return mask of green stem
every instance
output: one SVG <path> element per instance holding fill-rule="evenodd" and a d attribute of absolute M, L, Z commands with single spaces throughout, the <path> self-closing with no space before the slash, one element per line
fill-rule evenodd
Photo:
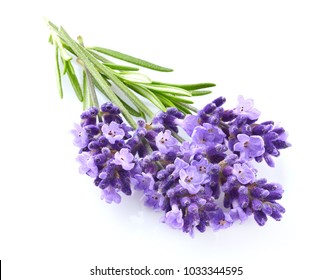
<path fill-rule="evenodd" d="M 152 118 L 154 117 L 154 113 L 134 94 L 131 91 L 125 84 L 114 75 L 113 71 L 99 62 L 97 59 L 86 50 L 80 46 L 79 47 L 81 48 L 81 52 L 83 52 L 92 63 L 114 83 L 132 102 L 138 108 L 145 113 L 148 117 Z"/>
<path fill-rule="evenodd" d="M 133 119 L 130 114 L 123 105 L 122 103 L 108 86 L 104 80 L 101 75 L 93 64 L 89 59 L 84 51 L 82 51 L 82 47 L 74 41 L 62 27 L 58 30 L 59 33 L 64 39 L 69 46 L 76 54 L 82 61 L 91 74 L 94 78 L 99 84 L 102 89 L 106 92 L 109 98 L 113 103 L 117 105 L 128 122 L 133 128 L 136 128 L 137 126 L 136 122 Z"/>

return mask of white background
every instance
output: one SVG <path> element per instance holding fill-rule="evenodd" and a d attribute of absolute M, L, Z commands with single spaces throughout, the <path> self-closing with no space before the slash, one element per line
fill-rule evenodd
<path fill-rule="evenodd" d="M 159 1 L 36 1 L 9 1 L 1 4 L 0 15 L 1 126 L 0 229 L 0 253 L 4 279 L 94 279 L 89 274 L 89 268 L 114 266 L 120 268 L 148 265 L 152 268 L 163 267 L 182 269 L 186 266 L 244 266 L 244 275 L 237 279 L 279 279 L 304 278 L 329 279 L 330 224 L 330 137 L 331 51 L 331 9 L 329 1 Z M 262 228 L 251 221 L 217 233 L 210 231 L 192 238 L 159 222 L 161 215 L 143 207 L 138 194 L 117 205 L 109 205 L 100 200 L 99 192 L 88 177 L 79 175 L 75 158 L 77 151 L 68 132 L 79 119 L 80 106 L 66 80 L 64 101 L 58 98 L 56 89 L 53 47 L 47 43 L 48 31 L 43 21 L 44 16 L 67 29 L 72 36 L 83 35 L 86 45 L 100 45 L 131 54 L 176 69 L 173 73 L 157 73 L 146 71 L 152 78 L 181 83 L 215 82 L 217 86 L 212 96 L 198 99 L 195 106 L 200 107 L 220 95 L 227 96 L 229 108 L 235 106 L 238 93 L 253 98 L 264 120 L 280 121 L 289 132 L 292 148 L 282 152 L 282 156 L 276 160 L 276 169 L 260 172 L 272 180 L 282 183 L 286 191 L 282 203 L 288 210 L 281 222 L 270 221 Z M 96 279 L 144 279 L 141 277 L 118 277 Z M 185 279 L 178 272 L 172 279 Z M 227 278 L 218 275 L 208 279 Z"/>

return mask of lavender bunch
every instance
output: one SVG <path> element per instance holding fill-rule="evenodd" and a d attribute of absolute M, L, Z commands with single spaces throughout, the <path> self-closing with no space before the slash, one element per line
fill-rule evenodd
<path fill-rule="evenodd" d="M 102 105 L 100 111 L 93 106 L 81 114 L 81 123 L 72 131 L 75 137 L 74 142 L 80 149 L 77 160 L 80 164 L 80 172 L 93 178 L 95 185 L 101 189 L 103 199 L 109 203 L 120 203 L 122 194 L 131 195 L 133 190 L 141 192 L 146 206 L 156 211 L 163 212 L 163 222 L 174 228 L 192 234 L 197 230 L 203 233 L 208 226 L 215 230 L 227 228 L 238 220 L 242 222 L 252 215 L 259 225 L 263 226 L 269 217 L 279 221 L 286 210 L 278 202 L 282 197 L 283 189 L 280 184 L 267 182 L 265 178 L 258 178 L 254 163 L 265 161 L 270 167 L 275 166 L 272 158 L 280 155 L 280 150 L 291 146 L 287 141 L 287 134 L 282 127 L 275 126 L 272 121 L 258 123 L 260 112 L 254 108 L 253 99 L 246 100 L 240 95 L 237 107 L 233 109 L 224 109 L 225 98 L 219 97 L 195 114 L 184 114 L 174 107 L 156 115 L 150 123 L 139 120 L 135 129 L 125 124 L 121 117 L 119 108 L 109 102 Z M 185 132 L 183 138 L 178 134 L 180 129 Z"/>
<path fill-rule="evenodd" d="M 153 80 L 140 72 L 137 66 L 163 72 L 171 72 L 171 69 L 111 49 L 99 47 L 86 47 L 81 36 L 74 41 L 64 28 L 46 20 L 50 33 L 50 43 L 54 46 L 57 81 L 60 97 L 63 98 L 62 77 L 67 75 L 77 97 L 82 102 L 84 111 L 81 116 L 81 123 L 76 125 L 72 132 L 75 136 L 74 144 L 80 148 L 77 160 L 80 164 L 80 172 L 94 178 L 94 184 L 101 189 L 102 199 L 109 203 L 120 203 L 122 195 L 131 195 L 133 191 L 141 192 L 145 205 L 153 210 L 163 212 L 162 221 L 173 228 L 192 234 L 197 230 L 203 233 L 208 226 L 215 230 L 226 228 L 238 220 L 245 221 L 252 214 L 258 224 L 263 226 L 269 217 L 279 221 L 286 210 L 277 202 L 282 198 L 283 190 L 281 184 L 268 182 L 263 178 L 258 178 L 255 165 L 264 161 L 270 166 L 274 166 L 273 157 L 278 157 L 281 149 L 289 147 L 285 130 L 271 121 L 258 123 L 260 112 L 254 108 L 253 100 L 239 97 L 237 107 L 232 109 L 224 109 L 225 98 L 220 97 L 205 106 L 201 111 L 191 106 L 194 102 L 189 98 L 212 93 L 207 89 L 216 85 L 212 83 L 180 84 L 167 83 Z M 72 63 L 73 57 L 81 67 L 82 79 L 79 79 Z M 100 93 L 110 101 L 99 107 L 98 97 Z M 162 111 L 156 115 L 146 105 L 146 101 Z M 138 122 L 134 117 L 141 118 Z"/>

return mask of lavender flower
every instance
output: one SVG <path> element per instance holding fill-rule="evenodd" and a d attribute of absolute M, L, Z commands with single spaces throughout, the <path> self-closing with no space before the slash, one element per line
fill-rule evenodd
<path fill-rule="evenodd" d="M 203 232 L 209 227 L 215 231 L 227 228 L 238 221 L 243 222 L 252 215 L 259 226 L 263 226 L 270 217 L 278 222 L 286 211 L 278 202 L 283 196 L 283 187 L 276 183 L 268 183 L 266 179 L 258 179 L 255 165 L 264 160 L 269 166 L 274 166 L 273 157 L 279 157 L 281 149 L 289 147 L 286 131 L 272 122 L 257 123 L 260 112 L 254 108 L 253 101 L 239 96 L 237 108 L 228 110 L 224 109 L 225 98 L 221 97 L 208 104 L 195 115 L 185 116 L 176 109 L 170 108 L 165 112 L 158 113 L 149 125 L 139 119 L 138 128 L 134 130 L 123 122 L 118 108 L 109 102 L 101 106 L 101 113 L 94 106 L 81 114 L 81 125 L 76 125 L 72 132 L 75 138 L 73 143 L 80 148 L 77 160 L 80 164 L 80 173 L 89 175 L 101 190 L 101 198 L 108 203 L 120 203 L 122 194 L 131 195 L 133 190 L 141 193 L 145 206 L 164 213 L 163 222 L 171 227 L 193 235 L 196 230 Z M 186 132 L 186 141 L 180 142 L 173 136 L 181 129 Z M 97 115 L 103 118 L 98 122 Z"/>
<path fill-rule="evenodd" d="M 85 130 L 84 128 L 79 125 L 75 123 L 74 124 L 75 129 L 73 130 L 71 130 L 71 132 L 74 136 L 75 137 L 73 141 L 74 145 L 75 145 L 80 148 L 84 148 L 87 146 L 88 142 L 88 135 Z"/>
<path fill-rule="evenodd" d="M 260 113 L 257 109 L 253 108 L 254 106 L 254 101 L 251 99 L 249 99 L 245 100 L 243 96 L 240 95 L 238 98 L 238 104 L 235 110 L 233 111 L 238 115 L 248 116 L 246 117 L 251 120 L 255 120 L 259 118 L 260 114 Z"/>
<path fill-rule="evenodd" d="M 181 169 L 179 173 L 180 174 L 180 178 L 179 183 L 191 194 L 195 194 L 199 192 L 202 189 L 201 184 L 206 180 L 207 176 L 204 174 L 199 173 L 196 167 L 192 166 L 191 166 L 186 169 Z"/>
<path fill-rule="evenodd" d="M 182 211 L 178 208 L 178 206 L 174 204 L 172 207 L 172 210 L 166 213 L 164 220 L 164 222 L 170 226 L 175 229 L 180 229 L 182 228 L 184 224 L 183 215 Z"/>
<path fill-rule="evenodd" d="M 166 132 L 160 132 L 155 138 L 155 142 L 157 147 L 160 152 L 164 153 L 171 150 L 171 149 L 177 145 L 177 140 L 172 136 L 170 131 L 168 130 L 164 131 Z"/>
<path fill-rule="evenodd" d="M 238 140 L 240 141 L 235 144 L 234 145 L 234 151 L 239 151 L 242 159 L 249 160 L 255 157 L 257 157 L 263 155 L 265 151 L 263 138 L 261 136 L 257 136 L 253 135 L 254 136 L 249 136 L 245 134 L 240 134 L 236 136 Z"/>
<path fill-rule="evenodd" d="M 123 138 L 125 134 L 124 130 L 120 128 L 119 124 L 113 121 L 108 125 L 109 124 L 104 124 L 101 129 L 103 134 L 111 144 L 114 144 L 116 140 L 117 141 L 123 139 Z"/>
<path fill-rule="evenodd" d="M 111 203 L 113 202 L 117 203 L 117 204 L 121 202 L 121 198 L 119 194 L 112 188 L 110 187 L 108 187 L 102 190 L 101 200 L 102 199 L 104 199 L 107 203 Z"/>
<path fill-rule="evenodd" d="M 79 155 L 78 156 L 76 160 L 81 164 L 79 170 L 81 174 L 86 174 L 93 178 L 97 177 L 98 175 L 98 169 L 94 162 L 93 158 L 89 153 L 85 152 L 84 152 Z"/>
<path fill-rule="evenodd" d="M 134 157 L 129 151 L 129 149 L 125 148 L 123 148 L 119 151 L 121 152 L 116 152 L 114 156 L 114 163 L 117 165 L 121 165 L 124 170 L 130 170 L 134 167 L 134 163 L 132 163 Z"/>
<path fill-rule="evenodd" d="M 233 175 L 235 175 L 238 181 L 242 184 L 247 184 L 253 182 L 255 178 L 255 175 L 251 168 L 245 163 L 242 164 L 238 163 L 233 165 Z"/>

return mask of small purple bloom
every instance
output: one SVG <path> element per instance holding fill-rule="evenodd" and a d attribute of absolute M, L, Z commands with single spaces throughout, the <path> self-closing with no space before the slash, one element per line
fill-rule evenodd
<path fill-rule="evenodd" d="M 238 115 L 242 115 L 247 116 L 247 118 L 251 120 L 255 120 L 259 118 L 260 114 L 260 113 L 257 109 L 253 108 L 254 106 L 254 102 L 252 99 L 248 99 L 246 101 L 242 95 L 241 94 L 238 98 L 238 104 L 235 110 L 233 111 Z"/>
<path fill-rule="evenodd" d="M 210 214 L 210 225 L 213 230 L 216 231 L 220 229 L 224 229 L 229 227 L 231 226 L 233 222 L 232 219 L 229 214 L 226 213 L 226 214 L 220 209 L 219 209 L 214 212 Z"/>
<path fill-rule="evenodd" d="M 189 136 L 191 136 L 195 128 L 195 127 L 199 126 L 198 119 L 199 119 L 198 116 L 194 115 L 186 115 L 186 116 L 182 122 L 181 125 L 182 127 Z"/>
<path fill-rule="evenodd" d="M 102 190 L 101 199 L 104 199 L 107 203 L 111 203 L 113 202 L 117 204 L 119 204 L 121 201 L 121 196 L 116 192 L 114 188 L 110 187 L 108 187 Z"/>
<path fill-rule="evenodd" d="M 156 145 L 160 152 L 165 153 L 178 144 L 178 142 L 171 134 L 170 130 L 166 130 L 165 132 L 160 132 L 155 138 Z"/>
<path fill-rule="evenodd" d="M 86 174 L 93 178 L 96 178 L 98 175 L 98 169 L 94 162 L 93 157 L 92 155 L 86 152 L 83 152 L 77 156 L 76 161 L 80 163 L 81 165 L 79 169 L 80 173 L 82 174 Z"/>
<path fill-rule="evenodd" d="M 120 151 L 115 153 L 114 158 L 114 163 L 117 165 L 121 165 L 124 170 L 130 170 L 134 167 L 134 163 L 132 163 L 134 156 L 130 153 L 128 148 L 122 148 Z"/>
<path fill-rule="evenodd" d="M 153 189 L 154 185 L 154 180 L 153 176 L 149 173 L 145 173 L 143 172 L 140 174 L 136 174 L 131 180 L 136 190 L 140 190 Z"/>
<path fill-rule="evenodd" d="M 73 141 L 74 145 L 75 145 L 80 148 L 83 148 L 87 146 L 88 144 L 88 135 L 84 128 L 79 125 L 75 123 L 74 124 L 75 129 L 71 130 L 71 132 L 74 136 L 75 137 Z"/>
<path fill-rule="evenodd" d="M 183 157 L 183 159 L 188 161 L 191 157 L 203 151 L 203 147 L 199 145 L 194 144 L 196 143 L 191 143 L 187 141 L 185 141 L 181 144 L 180 149 L 180 151 Z"/>
<path fill-rule="evenodd" d="M 241 164 L 234 164 L 233 173 L 233 175 L 235 175 L 238 181 L 242 184 L 247 184 L 253 182 L 255 178 L 255 175 L 252 169 L 245 163 Z"/>
<path fill-rule="evenodd" d="M 202 158 L 201 160 L 200 158 L 200 161 L 193 160 L 191 164 L 191 165 L 196 167 L 198 172 L 203 174 L 207 174 L 210 170 L 212 165 L 210 164 L 206 158 Z"/>
<path fill-rule="evenodd" d="M 248 217 L 247 215 L 242 208 L 239 205 L 237 206 L 232 209 L 231 209 L 229 213 L 231 217 L 234 220 L 232 221 L 240 220 L 241 222 L 245 221 Z"/>
<path fill-rule="evenodd" d="M 184 169 L 184 170 L 188 168 L 189 166 L 189 164 L 183 160 L 179 158 L 176 158 L 175 162 L 174 160 L 175 169 L 172 174 L 175 178 L 176 177 L 179 175 L 180 170 Z"/>
<path fill-rule="evenodd" d="M 164 198 L 165 199 L 163 195 L 159 193 L 154 190 L 149 190 L 145 191 L 145 206 L 151 207 L 152 209 L 156 210 L 160 210 L 161 207 L 164 202 Z"/>
<path fill-rule="evenodd" d="M 187 189 L 190 194 L 197 194 L 202 188 L 201 184 L 205 181 L 208 176 L 206 174 L 202 174 L 197 171 L 196 167 L 192 166 L 189 166 L 187 170 L 181 169 L 179 173 L 180 174 L 180 178 L 179 183 L 186 189 Z"/>
<path fill-rule="evenodd" d="M 104 124 L 101 129 L 103 133 L 103 135 L 107 138 L 110 143 L 110 144 L 114 144 L 116 140 L 117 141 L 123 139 L 123 138 L 125 135 L 125 133 L 123 129 L 121 129 L 119 124 L 113 121 L 108 125 L 109 124 Z"/>
<path fill-rule="evenodd" d="M 216 144 L 223 143 L 225 136 L 224 132 L 219 128 L 208 123 L 204 123 L 203 126 L 197 126 L 194 130 L 192 134 L 192 141 L 197 144 L 200 145 L 215 146 Z"/>
<path fill-rule="evenodd" d="M 234 145 L 234 151 L 239 151 L 242 159 L 249 160 L 255 157 L 257 157 L 263 155 L 265 151 L 263 138 L 260 136 L 249 136 L 245 134 L 240 134 L 236 136 L 238 140 L 240 141 L 235 144 Z"/>
<path fill-rule="evenodd" d="M 164 222 L 170 226 L 175 229 L 180 229 L 183 227 L 184 223 L 182 209 L 181 211 L 175 203 L 173 206 L 172 204 L 172 210 L 166 213 L 164 220 Z"/>

